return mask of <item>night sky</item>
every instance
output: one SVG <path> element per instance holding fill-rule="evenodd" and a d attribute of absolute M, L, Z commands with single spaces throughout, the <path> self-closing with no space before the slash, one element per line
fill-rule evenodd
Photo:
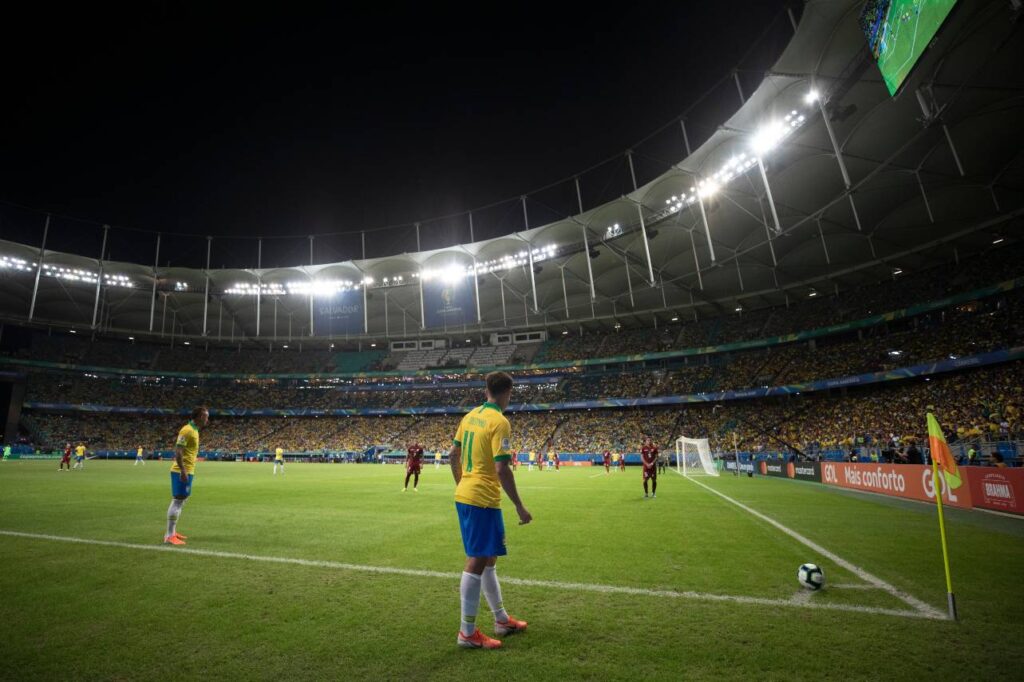
<path fill-rule="evenodd" d="M 157 3 L 44 11 L 10 20 L 2 48 L 6 71 L 0 130 L 0 196 L 2 200 L 88 220 L 155 231 L 242 236 L 352 232 L 465 211 L 534 190 L 614 156 L 677 116 L 694 98 L 727 73 L 768 24 L 789 26 L 781 2 L 707 2 L 601 6 L 596 3 L 573 10 L 497 5 L 478 14 L 416 6 L 405 9 L 263 7 L 255 3 L 210 9 L 199 4 Z M 683 156 L 682 139 L 674 132 L 638 162 L 641 183 L 666 169 L 656 159 L 675 161 Z M 477 219 L 477 239 L 521 227 L 521 210 L 512 203 Z M 586 183 L 587 204 L 622 193 L 622 168 L 613 163 Z M 37 244 L 39 224 L 23 216 L 0 223 L 3 237 Z M 738 105 L 735 99 L 694 119 L 692 136 L 700 141 Z M 69 222 L 55 231 L 54 248 L 90 249 L 95 228 L 79 239 Z M 532 207 L 537 225 L 565 214 L 559 197 L 540 197 Z M 423 248 L 467 238 L 454 222 L 424 238 Z M 113 257 L 144 260 L 150 247 L 137 254 L 120 239 L 112 241 Z M 768 41 L 767 53 L 779 51 L 789 29 Z M 277 255 L 295 260 L 302 249 L 296 242 Z M 344 239 L 333 244 L 341 257 L 353 241 Z M 371 237 L 371 253 L 384 247 Z"/>

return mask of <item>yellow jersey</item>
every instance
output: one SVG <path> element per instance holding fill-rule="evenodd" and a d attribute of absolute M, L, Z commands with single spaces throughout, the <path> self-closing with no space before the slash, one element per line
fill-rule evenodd
<path fill-rule="evenodd" d="M 535 452 L 530 452 L 528 456 L 531 463 L 536 461 L 536 456 Z"/>
<path fill-rule="evenodd" d="M 457 502 L 484 508 L 500 508 L 500 485 L 496 471 L 495 462 L 510 460 L 510 424 L 497 404 L 487 402 L 463 416 L 453 442 L 460 447 L 462 475 L 454 496 Z"/>
<path fill-rule="evenodd" d="M 279 461 L 283 461 L 283 452 L 284 452 L 282 448 L 278 447 L 275 451 L 275 460 Z"/>
<path fill-rule="evenodd" d="M 435 462 L 440 462 L 442 459 L 442 455 L 440 451 L 436 451 L 434 457 Z"/>
<path fill-rule="evenodd" d="M 84 457 L 84 456 L 86 452 L 86 447 L 83 445 L 80 445 L 76 446 L 75 451 L 77 457 Z"/>
<path fill-rule="evenodd" d="M 185 468 L 185 473 L 190 474 L 194 473 L 195 465 L 199 450 L 199 433 L 197 428 L 191 420 L 181 428 L 175 443 L 176 448 L 181 448 L 183 452 L 182 461 Z M 176 460 L 171 467 L 172 472 L 181 472 Z"/>
<path fill-rule="evenodd" d="M 141 458 L 143 454 L 143 448 L 141 447 L 140 446 L 137 450 L 137 457 L 139 457 Z"/>

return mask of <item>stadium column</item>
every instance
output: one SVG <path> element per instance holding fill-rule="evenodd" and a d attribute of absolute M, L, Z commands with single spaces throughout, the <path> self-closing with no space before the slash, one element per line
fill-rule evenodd
<path fill-rule="evenodd" d="M 691 248 L 695 263 L 695 270 L 697 275 L 699 287 L 702 292 L 704 290 L 699 262 L 696 252 L 695 241 L 693 234 L 694 230 L 690 228 L 689 233 L 691 244 Z"/>
<path fill-rule="evenodd" d="M 771 191 L 766 172 L 761 156 L 759 155 L 756 157 L 757 163 L 764 187 L 766 196 L 772 216 L 776 234 L 781 234 L 781 227 L 773 197 Z"/>
<path fill-rule="evenodd" d="M 581 227 L 585 250 L 591 303 L 596 299 L 595 287 L 592 268 L 590 252 L 586 226 L 581 223 Z"/>
<path fill-rule="evenodd" d="M 151 307 L 150 314 L 149 331 L 152 332 L 154 327 L 155 305 L 157 289 L 157 273 L 160 250 L 161 235 L 158 232 L 156 243 L 156 251 L 153 270 L 153 282 L 151 298 Z"/>
<path fill-rule="evenodd" d="M 701 217 L 708 244 L 710 258 L 712 262 L 716 261 L 706 211 L 704 205 L 703 198 L 698 191 L 698 203 Z M 692 240 L 692 231 L 691 233 L 691 242 Z"/>
<path fill-rule="evenodd" d="M 104 273 L 103 262 L 104 256 L 106 252 L 106 246 L 109 229 L 109 225 L 103 225 L 103 236 L 99 261 L 99 267 L 97 277 L 97 281 L 94 300 L 94 307 L 91 326 L 92 329 L 96 329 L 96 320 L 97 316 L 102 282 Z"/>
<path fill-rule="evenodd" d="M 208 321 L 208 306 L 210 290 L 210 267 L 211 251 L 212 237 L 207 235 L 207 247 L 206 258 L 205 281 L 204 309 L 203 320 L 203 336 L 207 337 Z"/>
<path fill-rule="evenodd" d="M 772 239 L 771 234 L 766 215 L 765 216 L 763 201 L 761 197 L 758 197 L 759 206 L 762 216 L 762 222 L 764 226 L 766 234 L 766 240 L 768 244 L 771 257 L 772 258 L 773 268 L 776 268 L 778 264 Z"/>
<path fill-rule="evenodd" d="M 537 297 L 534 268 L 533 249 L 532 244 L 524 238 L 520 237 L 528 246 L 527 252 L 529 261 L 530 277 L 533 305 L 533 309 L 535 313 L 539 312 Z M 522 195 L 521 200 L 524 218 L 524 230 L 529 230 L 528 217 L 526 201 L 526 195 Z"/>
<path fill-rule="evenodd" d="M 915 170 L 914 172 L 930 222 L 934 225 L 935 221 L 925 188 L 921 179 L 919 170 Z"/>
<path fill-rule="evenodd" d="M 566 319 L 568 321 L 570 317 L 569 307 L 568 303 L 567 292 L 565 277 L 565 264 L 560 266 L 561 282 L 563 292 L 563 296 L 565 309 Z"/>
<path fill-rule="evenodd" d="M 474 228 L 472 212 L 468 213 L 469 224 L 470 244 L 475 242 L 474 232 Z"/>
<path fill-rule="evenodd" d="M 473 259 L 473 274 L 474 290 L 476 305 L 477 320 L 478 324 L 482 323 L 481 307 L 479 289 L 479 274 L 477 271 L 477 262 L 474 254 Z M 471 242 L 472 240 L 472 221 L 470 222 L 471 232 Z"/>
<path fill-rule="evenodd" d="M 425 330 L 425 308 L 424 295 L 422 269 L 418 275 L 419 290 L 421 321 L 420 328 Z M 404 317 L 405 313 L 403 309 L 403 325 L 404 323 Z M 417 225 L 417 237 L 418 235 L 418 223 Z"/>
<path fill-rule="evenodd" d="M 821 223 L 820 216 L 816 220 L 821 241 L 826 262 L 827 266 L 831 264 L 829 251 L 828 250 L 827 244 Z"/>
<path fill-rule="evenodd" d="M 28 319 L 29 323 L 33 319 L 38 290 L 45 253 L 45 249 L 51 217 L 48 213 L 45 220 L 43 236 L 40 248 L 33 288 Z"/>
<path fill-rule="evenodd" d="M 630 270 L 628 260 L 628 253 L 624 251 L 623 256 L 628 291 L 631 307 L 635 307 L 632 284 L 631 283 Z"/>
<path fill-rule="evenodd" d="M 507 322 L 506 305 L 504 285 L 504 277 L 499 276 L 500 291 L 501 305 L 502 311 L 503 327 L 507 327 Z"/>
<path fill-rule="evenodd" d="M 261 302 L 261 292 L 262 286 L 261 275 L 259 272 L 262 266 L 262 239 L 258 239 L 258 246 L 257 278 L 256 305 L 256 324 L 255 335 L 257 338 L 260 334 Z"/>
<path fill-rule="evenodd" d="M 852 183 L 828 115 L 825 109 L 825 100 L 824 96 L 818 96 L 816 99 L 825 127 L 836 157 L 847 192 L 847 196 L 858 231 L 862 231 L 861 225 L 852 192 L 850 192 Z M 817 91 L 812 80 L 812 92 Z"/>
<path fill-rule="evenodd" d="M 315 335 L 314 324 L 314 297 L 311 289 L 309 295 L 309 326 L 310 330 L 309 335 L 311 337 Z M 314 235 L 309 235 L 310 259 L 310 266 L 314 265 Z M 363 257 L 365 260 L 365 233 L 362 233 L 363 239 Z M 310 279 L 313 279 L 311 275 Z"/>
<path fill-rule="evenodd" d="M 643 206 L 640 202 L 636 202 L 636 206 L 639 218 L 649 277 L 650 286 L 654 287 L 656 282 L 654 276 L 648 236 L 642 210 Z"/>
<path fill-rule="evenodd" d="M 633 160 L 633 151 L 630 149 L 626 151 L 626 155 L 631 175 L 632 182 L 633 186 L 634 193 L 638 188 Z"/>
<path fill-rule="evenodd" d="M 368 287 L 369 285 L 365 276 L 364 275 L 363 285 L 364 323 L 364 333 L 368 333 Z"/>
<path fill-rule="evenodd" d="M 691 145 L 689 140 L 687 130 L 685 124 L 685 119 L 680 119 L 680 124 L 682 133 L 687 156 L 692 155 Z"/>
<path fill-rule="evenodd" d="M 388 305 L 388 290 L 386 287 L 384 290 L 384 308 L 385 316 L 384 314 L 385 328 L 385 337 L 389 339 L 389 328 Z"/>

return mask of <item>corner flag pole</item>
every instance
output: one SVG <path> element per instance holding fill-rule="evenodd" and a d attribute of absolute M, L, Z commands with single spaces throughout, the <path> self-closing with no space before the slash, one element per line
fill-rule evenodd
<path fill-rule="evenodd" d="M 957 620 L 957 612 L 954 592 L 952 587 L 948 548 L 944 520 L 942 497 L 942 490 L 947 484 L 945 475 L 948 465 L 953 465 L 953 476 L 959 483 L 959 478 L 955 463 L 938 423 L 933 414 L 927 413 L 929 440 L 933 473 L 933 486 L 937 508 L 946 584 L 949 616 L 951 620 Z M 943 459 L 943 474 L 941 479 L 939 472 L 939 459 Z"/>

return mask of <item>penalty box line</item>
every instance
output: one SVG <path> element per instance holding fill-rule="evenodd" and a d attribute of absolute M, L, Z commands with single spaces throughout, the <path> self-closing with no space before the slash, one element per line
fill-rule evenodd
<path fill-rule="evenodd" d="M 877 588 L 883 590 L 912 607 L 924 617 L 936 619 L 947 619 L 946 614 L 846 560 L 786 526 L 717 490 L 688 476 L 683 476 L 688 480 L 765 522 L 865 581 Z"/>
<path fill-rule="evenodd" d="M 796 602 L 791 599 L 778 599 L 672 590 L 661 590 L 602 584 L 549 581 L 516 578 L 502 575 L 502 584 L 582 592 L 629 595 L 712 602 L 722 602 L 777 607 L 792 607 L 825 611 L 843 611 L 900 617 L 943 620 L 946 616 L 938 611 L 936 615 L 919 610 L 914 611 L 822 602 Z M 461 573 L 354 564 L 332 561 L 258 555 L 155 544 L 142 544 L 4 530 L 0 530 L 0 536 L 125 549 L 255 562 L 280 564 L 422 578 L 439 578 L 452 581 L 458 580 Z"/>

